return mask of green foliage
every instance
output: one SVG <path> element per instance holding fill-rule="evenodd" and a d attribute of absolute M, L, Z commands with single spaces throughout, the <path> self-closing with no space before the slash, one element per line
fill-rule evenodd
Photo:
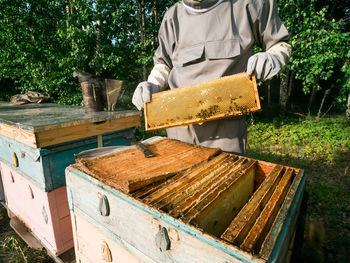
<path fill-rule="evenodd" d="M 142 42 L 140 36 L 139 1 L 120 1 L 98 0 L 42 1 L 38 0 L 18 1 L 0 0 L 0 44 L 1 48 L 0 59 L 0 80 L 14 80 L 14 88 L 17 93 L 22 93 L 32 90 L 51 95 L 58 103 L 71 104 L 80 104 L 81 98 L 79 82 L 71 76 L 74 70 L 84 71 L 105 77 L 124 80 L 124 89 L 134 89 L 136 85 L 142 78 L 141 66 L 151 66 L 157 33 L 161 19 L 156 19 L 151 10 L 156 8 L 158 17 L 162 16 L 167 7 L 174 1 L 145 1 L 143 10 L 146 19 L 142 29 L 146 32 L 146 40 Z M 4 98 L 9 97 L 4 94 Z"/>
<path fill-rule="evenodd" d="M 302 84 L 302 88 L 305 94 L 309 93 L 311 89 L 315 88 L 319 90 L 331 88 L 335 97 L 334 104 L 341 108 L 344 108 L 347 94 L 350 92 L 349 82 L 350 76 L 350 72 L 349 68 L 350 58 L 349 48 L 350 44 L 350 33 L 344 30 L 344 24 L 342 19 L 337 21 L 329 16 L 329 10 L 328 5 L 337 4 L 332 1 L 324 1 L 325 3 L 315 0 L 304 1 L 298 0 L 279 0 L 280 14 L 284 22 L 291 34 L 290 44 L 292 45 L 292 56 L 287 67 L 295 72 L 295 78 L 300 80 Z"/>

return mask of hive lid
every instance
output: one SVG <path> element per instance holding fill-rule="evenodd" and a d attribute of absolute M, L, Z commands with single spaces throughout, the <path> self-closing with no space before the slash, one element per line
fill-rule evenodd
<path fill-rule="evenodd" d="M 208 148 L 200 146 L 196 146 L 167 138 L 159 138 L 148 143 L 144 141 L 156 156 L 151 158 L 145 158 L 142 152 L 134 146 L 127 147 L 120 151 L 91 158 L 80 158 L 76 159 L 76 163 L 73 167 L 86 173 L 106 184 L 114 188 L 127 193 L 131 192 L 173 175 L 179 172 L 192 167 L 207 160 L 221 152 L 220 148 Z"/>
<path fill-rule="evenodd" d="M 255 77 L 248 77 L 246 73 L 240 73 L 234 75 L 220 78 L 205 82 L 153 94 L 151 102 L 145 104 L 145 122 L 146 130 L 153 130 L 195 123 L 202 123 L 207 121 L 231 117 L 241 115 L 245 115 L 251 112 L 258 111 L 261 109 L 257 87 Z"/>

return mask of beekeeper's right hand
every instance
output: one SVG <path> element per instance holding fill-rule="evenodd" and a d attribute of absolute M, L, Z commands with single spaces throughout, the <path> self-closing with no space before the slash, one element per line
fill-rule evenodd
<path fill-rule="evenodd" d="M 147 103 L 151 101 L 151 97 L 153 93 L 156 93 L 160 91 L 160 86 L 147 81 L 146 81 L 139 83 L 137 87 L 134 92 L 132 99 L 132 103 L 136 106 L 138 110 L 141 110 L 143 107 L 145 102 L 146 103 Z"/>

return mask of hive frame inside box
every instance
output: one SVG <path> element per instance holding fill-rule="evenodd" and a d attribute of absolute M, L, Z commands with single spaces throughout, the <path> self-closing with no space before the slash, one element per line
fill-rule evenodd
<path fill-rule="evenodd" d="M 204 233 L 199 229 L 185 223 L 136 199 L 129 195 L 123 193 L 101 183 L 95 179 L 77 170 L 68 168 L 67 171 L 68 192 L 70 207 L 71 211 L 87 220 L 91 223 L 98 226 L 100 231 L 114 240 L 121 246 L 128 250 L 132 253 L 135 248 L 130 248 L 130 244 L 126 245 L 121 236 L 116 233 L 117 229 L 110 227 L 105 227 L 111 219 L 102 216 L 97 218 L 86 214 L 84 208 L 76 206 L 80 197 L 74 185 L 76 180 L 88 187 L 88 182 L 98 186 L 98 191 L 111 197 L 115 196 L 119 202 L 124 202 L 128 207 L 141 210 L 142 214 L 150 216 L 161 225 L 169 228 L 174 227 L 183 233 L 185 238 L 199 241 L 206 245 L 208 252 L 211 248 L 214 254 L 218 253 L 221 257 L 226 258 L 221 253 L 228 256 L 231 260 L 239 262 L 281 262 L 285 259 L 289 244 L 293 234 L 305 185 L 306 176 L 303 176 L 303 172 L 299 170 L 288 192 L 286 197 L 269 233 L 267 238 L 270 245 L 269 257 L 265 260 L 258 258 L 251 254 L 243 251 L 235 246 L 223 240 Z M 265 173 L 271 170 L 274 165 L 266 162 L 258 161 L 261 168 L 266 170 Z M 206 256 L 210 257 L 203 250 L 202 262 L 209 262 Z M 87 191 L 95 192 L 93 187 Z M 263 170 L 259 172 L 264 174 Z M 102 222 L 102 226 L 98 225 Z"/>

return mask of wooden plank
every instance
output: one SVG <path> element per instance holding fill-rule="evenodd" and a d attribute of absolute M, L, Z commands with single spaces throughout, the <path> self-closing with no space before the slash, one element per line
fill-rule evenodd
<path fill-rule="evenodd" d="M 232 243 L 236 245 L 240 245 L 243 241 L 246 236 L 257 218 L 262 210 L 265 206 L 272 194 L 283 173 L 283 166 L 277 165 L 270 173 L 254 194 L 247 204 L 245 205 L 239 213 L 234 219 L 221 237 L 228 242 Z"/>
<path fill-rule="evenodd" d="M 75 126 L 63 127 L 55 129 L 41 131 L 36 133 L 37 141 L 37 147 L 41 148 L 45 147 L 75 140 L 92 136 L 100 135 L 106 133 L 133 127 L 140 125 L 140 115 L 135 115 L 122 118 L 95 123 L 88 123 L 82 124 Z"/>
<path fill-rule="evenodd" d="M 67 186 L 71 188 L 75 214 L 79 215 L 99 229 L 103 233 L 111 238 L 118 244 L 128 243 L 156 262 L 181 262 L 204 263 L 215 262 L 219 263 L 236 262 L 266 262 L 250 254 L 246 253 L 231 245 L 222 243 L 219 239 L 210 236 L 167 215 L 140 202 L 135 199 L 100 182 L 70 167 L 67 170 Z M 159 226 L 165 227 L 168 231 L 171 242 L 171 246 L 169 251 L 160 252 L 155 243 L 155 237 L 159 230 Z M 105 195 L 109 201 L 111 214 L 108 216 L 103 216 L 98 213 L 98 193 Z M 133 253 L 128 247 L 124 247 L 131 253 Z"/>
<path fill-rule="evenodd" d="M 108 262 L 133 263 L 141 263 L 142 261 L 120 246 L 110 238 L 102 233 L 91 224 L 78 215 L 74 214 L 74 218 L 76 227 L 76 231 L 75 235 L 77 242 L 76 241 L 77 247 L 76 246 L 77 256 L 77 262 L 105 263 Z M 109 255 L 109 260 L 107 256 L 107 255 Z"/>
<path fill-rule="evenodd" d="M 184 172 L 185 176 L 184 176 L 179 180 L 175 181 L 171 184 L 144 198 L 144 202 L 151 204 L 158 208 L 166 206 L 167 204 L 171 204 L 182 198 L 181 196 L 184 195 L 183 199 L 184 198 L 194 192 L 198 188 L 204 184 L 214 176 L 217 175 L 217 169 L 225 169 L 224 163 L 228 161 L 230 157 L 227 153 L 222 153 L 217 157 L 205 163 L 198 166 L 194 169 L 189 170 Z"/>
<path fill-rule="evenodd" d="M 144 105 L 146 130 L 154 130 L 182 125 L 186 125 L 194 123 L 202 123 L 211 120 L 226 118 L 231 116 L 244 115 L 250 112 L 261 110 L 255 77 L 249 78 L 246 73 L 240 73 L 238 74 L 221 78 L 206 82 L 178 88 L 153 94 L 151 102 Z"/>
<path fill-rule="evenodd" d="M 237 169 L 234 168 L 225 175 L 221 176 L 223 178 L 216 184 L 212 184 L 208 191 L 200 195 L 194 206 L 193 206 L 182 216 L 181 220 L 188 223 L 197 225 L 207 233 L 220 237 L 230 223 L 233 218 L 244 205 L 246 203 L 253 191 L 256 160 L 246 160 L 246 163 Z"/>
<path fill-rule="evenodd" d="M 10 225 L 12 229 L 14 229 L 17 234 L 25 241 L 28 246 L 34 249 L 39 250 L 43 250 L 44 248 L 44 246 L 33 236 L 28 228 L 15 216 L 14 216 L 10 218 Z M 9 214 L 12 214 L 10 211 Z"/>
<path fill-rule="evenodd" d="M 234 162 L 234 167 L 228 167 L 225 169 L 219 169 L 212 171 L 216 176 L 211 179 L 208 184 L 204 186 L 199 189 L 188 198 L 184 200 L 173 208 L 170 212 L 168 213 L 176 218 L 180 217 L 186 214 L 190 209 L 196 205 L 215 188 L 224 180 L 229 176 L 235 171 L 239 169 L 242 166 L 245 159 L 241 158 L 237 160 L 239 161 Z"/>
<path fill-rule="evenodd" d="M 302 170 L 298 170 L 295 177 L 291 187 L 279 212 L 275 219 L 273 224 L 261 247 L 259 254 L 262 258 L 271 260 L 271 262 L 283 262 L 283 258 L 286 253 L 290 238 L 294 231 L 296 222 L 299 214 L 305 187 L 307 177 Z"/>
<path fill-rule="evenodd" d="M 142 152 L 135 147 L 123 151 L 101 156 L 100 157 L 80 159 L 75 167 L 87 173 L 105 183 L 115 188 L 128 193 L 137 190 L 154 182 L 171 176 L 179 172 L 183 171 L 211 158 L 222 151 L 218 148 L 207 148 L 200 146 L 196 146 L 178 141 L 165 138 L 148 144 L 149 148 L 157 155 L 151 158 L 145 158 Z"/>
<path fill-rule="evenodd" d="M 266 236 L 282 204 L 291 184 L 292 180 L 293 171 L 292 169 L 288 169 L 283 176 L 280 181 L 270 199 L 257 219 L 255 223 L 244 240 L 240 247 L 245 250 L 250 251 L 259 251 L 260 247 Z"/>
<path fill-rule="evenodd" d="M 16 105 L 8 103 L 0 103 L 0 134 L 34 148 L 39 148 L 73 140 L 86 137 L 100 135 L 100 134 L 137 126 L 140 125 L 140 113 L 136 111 L 100 112 L 85 114 L 84 108 L 75 106 L 65 106 L 47 103 L 43 104 L 38 104 Z M 40 145 L 38 139 L 43 140 Z M 36 136 L 40 134 L 40 138 Z"/>
<path fill-rule="evenodd" d="M 22 128 L 5 124 L 4 123 L 0 123 L 0 135 L 2 135 L 17 141 L 34 148 L 38 148 L 37 145 L 35 133 L 30 131 L 22 129 Z"/>
<path fill-rule="evenodd" d="M 244 162 L 237 157 L 232 157 L 234 158 L 229 158 L 223 162 L 220 166 L 212 168 L 208 168 L 206 173 L 202 174 L 198 176 L 198 175 L 192 180 L 187 182 L 177 191 L 171 195 L 166 196 L 164 199 L 159 201 L 155 206 L 162 210 L 167 212 L 176 208 L 180 207 L 180 203 L 190 198 L 199 190 L 207 188 L 213 183 L 211 182 L 215 180 L 219 177 L 231 170 L 233 164 L 239 166 Z"/>

